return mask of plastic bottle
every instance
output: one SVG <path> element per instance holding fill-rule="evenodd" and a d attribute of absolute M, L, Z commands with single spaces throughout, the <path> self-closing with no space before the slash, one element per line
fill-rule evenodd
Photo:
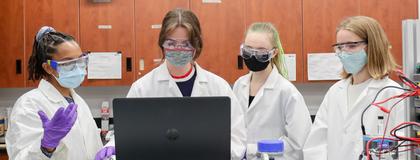
<path fill-rule="evenodd" d="M 258 146 L 257 159 L 260 160 L 280 160 L 285 158 L 283 158 L 284 146 L 284 142 L 281 140 L 262 140 L 258 142 Z"/>
<path fill-rule="evenodd" d="M 102 102 L 101 111 L 101 133 L 104 137 L 109 130 L 109 118 L 110 114 L 109 109 L 109 105 L 108 101 L 104 101 Z"/>

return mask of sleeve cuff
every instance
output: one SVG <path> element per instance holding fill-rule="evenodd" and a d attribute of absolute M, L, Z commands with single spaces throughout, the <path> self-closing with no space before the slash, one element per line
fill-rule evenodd
<path fill-rule="evenodd" d="M 43 148 L 45 147 L 40 147 L 41 151 L 46 157 L 51 158 L 54 152 L 48 152 L 47 149 Z"/>

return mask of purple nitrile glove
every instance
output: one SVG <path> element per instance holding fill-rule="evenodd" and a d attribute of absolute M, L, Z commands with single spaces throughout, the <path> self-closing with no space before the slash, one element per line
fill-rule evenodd
<path fill-rule="evenodd" d="M 97 153 L 95 159 L 96 160 L 105 160 L 116 154 L 115 147 L 113 146 L 108 146 L 103 148 L 98 152 Z"/>
<path fill-rule="evenodd" d="M 56 148 L 61 140 L 69 133 L 77 118 L 77 105 L 73 103 L 69 104 L 65 110 L 62 106 L 55 113 L 51 120 L 50 120 L 44 112 L 40 110 L 38 113 L 41 119 L 43 128 L 44 128 L 44 132 L 43 137 L 41 141 L 41 146 L 45 148 Z"/>

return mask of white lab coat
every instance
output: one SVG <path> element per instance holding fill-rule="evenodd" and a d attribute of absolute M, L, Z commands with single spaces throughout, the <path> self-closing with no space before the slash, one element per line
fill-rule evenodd
<path fill-rule="evenodd" d="M 6 142 L 9 159 L 14 160 L 93 160 L 97 151 L 103 146 L 100 138 L 100 134 L 88 106 L 82 98 L 71 89 L 71 94 L 75 102 L 78 106 L 77 111 L 78 116 L 76 121 L 70 132 L 60 142 L 51 158 L 46 157 L 40 150 L 43 133 L 42 123 L 37 111 L 41 110 L 45 112 L 50 120 L 59 107 L 67 107 L 68 103 L 55 87 L 45 80 L 41 80 L 38 87 L 26 93 L 19 98 L 15 104 L 11 113 L 9 125 L 9 129 L 6 136 Z"/>
<path fill-rule="evenodd" d="M 244 110 L 237 100 L 233 93 L 229 84 L 225 80 L 218 76 L 201 68 L 198 64 L 195 64 L 196 70 L 197 73 L 192 92 L 191 97 L 212 96 L 228 96 L 231 100 L 231 155 L 232 159 L 240 159 L 244 156 L 245 150 L 246 133 L 244 119 Z M 127 97 L 184 97 L 175 82 L 170 75 L 166 62 L 133 83 L 128 93 Z M 107 146 L 114 145 L 113 139 L 112 137 L 111 142 Z"/>
<path fill-rule="evenodd" d="M 341 80 L 332 86 L 327 93 L 317 113 L 316 118 L 304 147 L 304 158 L 308 160 L 353 160 L 358 159 L 360 154 L 363 150 L 363 146 L 361 126 L 361 113 L 372 101 L 379 90 L 386 86 L 399 86 L 397 83 L 387 77 L 383 79 L 370 81 L 367 88 L 364 89 L 349 112 L 347 109 L 347 89 L 351 82 L 351 78 Z M 384 125 L 387 117 L 381 110 L 374 106 L 372 106 L 365 112 L 364 121 L 367 135 L 377 135 L 378 131 L 378 116 L 384 116 Z M 391 115 L 387 131 L 387 135 L 389 135 L 389 131 L 395 126 L 404 121 L 404 101 L 401 101 L 391 113 Z M 403 91 L 396 89 L 386 89 L 378 96 L 377 101 L 379 101 L 402 93 Z M 389 109 L 396 100 L 393 100 L 383 105 Z"/>
<path fill-rule="evenodd" d="M 247 159 L 256 159 L 255 155 L 257 151 L 257 142 L 260 140 L 280 139 L 284 141 L 285 147 L 285 152 L 284 157 L 288 160 L 294 160 L 303 159 L 302 149 L 310 130 L 311 124 L 310 114 L 302 96 L 295 86 L 278 73 L 277 67 L 273 67 L 272 71 L 262 87 L 260 88 L 250 106 L 249 104 L 249 97 L 251 74 L 250 73 L 239 78 L 236 82 L 233 88 L 235 94 L 242 106 L 247 108 L 246 120 L 247 134 Z"/>

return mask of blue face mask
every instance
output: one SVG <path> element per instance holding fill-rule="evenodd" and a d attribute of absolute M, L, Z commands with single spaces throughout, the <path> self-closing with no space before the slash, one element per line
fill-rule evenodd
<path fill-rule="evenodd" d="M 359 73 L 362 69 L 367 63 L 367 55 L 364 49 L 359 50 L 361 51 L 353 52 L 347 52 L 343 51 L 339 53 L 337 53 L 338 56 L 343 65 L 344 69 L 347 73 L 354 74 L 352 75 Z"/>
<path fill-rule="evenodd" d="M 47 62 L 53 69 L 57 71 L 59 75 L 58 78 L 54 75 L 53 75 L 60 85 L 66 88 L 70 88 L 73 89 L 79 87 L 80 85 L 83 81 L 86 74 L 86 69 L 88 62 L 88 56 L 84 54 L 82 56 L 76 59 L 69 60 L 65 61 L 61 61 L 49 60 Z"/>
<path fill-rule="evenodd" d="M 75 67 L 71 70 L 64 70 L 64 69 L 59 71 L 59 76 L 58 78 L 54 76 L 61 86 L 72 89 L 79 87 L 84 80 L 86 73 L 86 68 L 85 66 L 79 67 L 81 66 L 76 66 L 78 67 Z"/>
<path fill-rule="evenodd" d="M 184 66 L 192 61 L 194 53 L 194 50 L 186 49 L 165 49 L 165 60 L 166 58 L 169 62 L 171 64 L 177 67 L 179 67 Z"/>

